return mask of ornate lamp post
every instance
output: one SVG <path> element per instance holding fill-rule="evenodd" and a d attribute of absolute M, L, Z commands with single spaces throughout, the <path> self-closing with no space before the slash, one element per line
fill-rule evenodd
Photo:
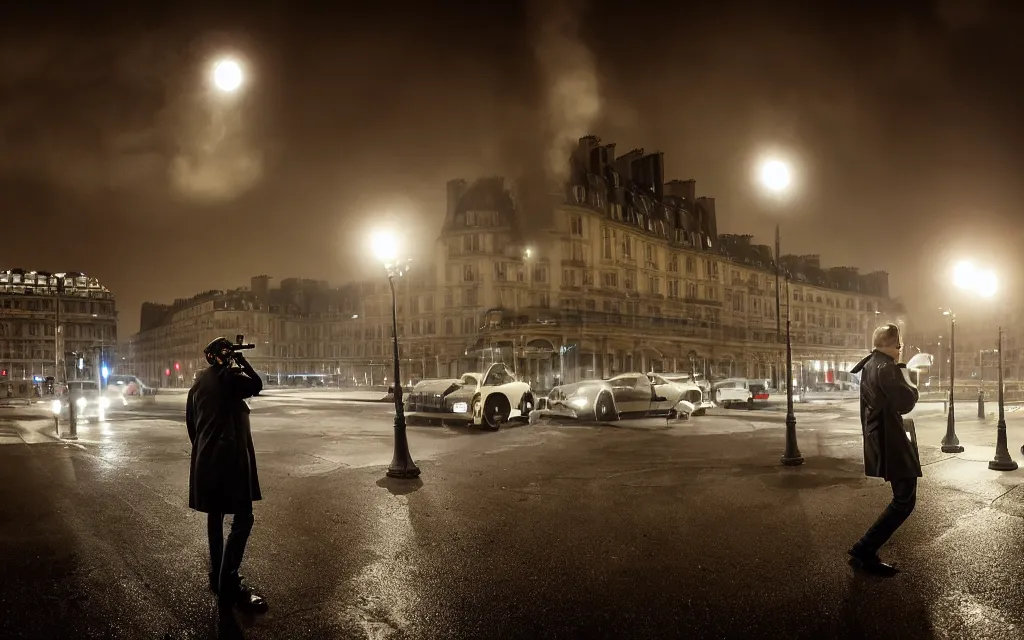
<path fill-rule="evenodd" d="M 785 420 L 786 430 L 786 436 L 785 452 L 781 459 L 782 464 L 788 466 L 797 466 L 803 464 L 804 460 L 797 444 L 796 421 L 793 403 L 793 370 L 791 336 L 791 320 L 789 294 L 789 281 L 788 276 L 786 280 L 787 302 L 786 339 L 786 373 L 787 395 L 787 412 Z"/>
<path fill-rule="evenodd" d="M 1009 456 L 1004 409 L 1003 357 L 1003 330 L 1001 325 L 998 330 L 998 409 L 997 442 L 995 457 L 988 465 L 989 469 L 1003 471 L 1012 471 L 1018 469 L 1018 464 Z"/>
<path fill-rule="evenodd" d="M 949 395 L 946 433 L 941 442 L 941 451 L 945 453 L 960 453 L 964 451 L 964 447 L 959 444 L 959 440 L 955 432 L 955 418 L 954 414 L 955 404 L 955 344 L 956 322 L 955 314 L 947 309 L 942 314 L 950 317 L 950 388 Z"/>
<path fill-rule="evenodd" d="M 786 436 L 785 452 L 781 459 L 782 464 L 788 466 L 797 466 L 803 464 L 804 460 L 797 445 L 796 420 L 793 404 L 793 373 L 790 308 L 791 300 L 789 293 L 789 279 L 787 275 L 786 280 L 787 314 L 786 325 L 786 376 L 787 412 L 785 421 L 786 427 Z M 778 199 L 788 190 L 791 183 L 791 175 L 789 165 L 780 159 L 769 159 L 760 166 L 760 180 L 763 186 Z M 776 225 L 775 260 L 777 327 L 778 334 L 781 318 L 781 289 L 780 285 L 781 265 L 780 229 Z"/>
<path fill-rule="evenodd" d="M 386 270 L 392 298 L 393 358 L 393 382 L 395 409 L 394 434 L 394 450 L 393 459 L 386 474 L 390 478 L 412 479 L 420 476 L 420 470 L 412 459 L 408 443 L 404 409 L 397 321 L 397 298 L 395 286 L 395 278 L 404 276 L 410 267 L 408 261 L 401 263 L 397 261 L 398 250 L 396 238 L 390 234 L 378 233 L 372 239 L 374 253 L 383 264 Z"/>

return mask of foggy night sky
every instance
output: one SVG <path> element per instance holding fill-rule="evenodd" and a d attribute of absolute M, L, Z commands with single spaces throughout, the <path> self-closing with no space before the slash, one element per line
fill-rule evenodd
<path fill-rule="evenodd" d="M 254 3 L 229 10 L 195 9 L 147 13 L 10 9 L 0 30 L 0 267 L 85 272 L 97 277 L 117 295 L 122 340 L 136 329 L 143 300 L 166 302 L 204 290 L 245 285 L 251 275 L 314 277 L 338 283 L 379 273 L 367 260 L 365 238 L 377 213 L 387 211 L 433 244 L 444 212 L 445 181 L 547 166 L 549 154 L 591 132 L 625 152 L 634 147 L 665 152 L 667 178 L 696 178 L 698 194 L 717 198 L 719 232 L 750 233 L 767 245 L 781 222 L 784 253 L 820 253 L 824 265 L 889 270 L 892 292 L 902 297 L 918 322 L 938 322 L 937 304 L 967 307 L 970 300 L 942 283 L 953 258 L 965 257 L 998 268 L 1004 289 L 1021 281 L 1023 101 L 1018 88 L 1024 56 L 1024 11 L 1011 1 L 864 1 L 843 10 L 813 2 L 747 2 L 663 3 L 549 0 L 532 4 L 447 2 L 447 14 L 433 13 L 429 3 L 391 2 L 335 13 L 317 4 Z M 753 182 L 752 162 L 772 149 L 798 161 L 794 194 L 785 205 L 771 204 Z M 246 93 L 232 104 L 215 101 L 206 87 L 208 64 L 222 52 L 242 56 L 252 74 Z"/>

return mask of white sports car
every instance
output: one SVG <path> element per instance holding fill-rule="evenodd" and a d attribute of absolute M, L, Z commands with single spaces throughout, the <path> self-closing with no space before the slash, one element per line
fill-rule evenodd
<path fill-rule="evenodd" d="M 498 429 L 502 423 L 518 418 L 527 419 L 534 407 L 534 400 L 529 384 L 518 379 L 503 363 L 491 364 L 485 373 L 465 373 L 460 378 L 425 380 L 419 382 L 405 399 L 406 417 L 414 420 L 439 420 L 445 422 L 464 422 L 494 430 Z"/>
<path fill-rule="evenodd" d="M 686 419 L 702 406 L 702 394 L 696 386 L 671 382 L 657 374 L 627 373 L 604 380 L 597 379 L 562 385 L 552 389 L 545 402 L 546 406 L 538 414 L 542 416 L 555 416 L 575 418 L 588 418 L 600 421 L 613 421 L 625 418 L 660 416 Z"/>

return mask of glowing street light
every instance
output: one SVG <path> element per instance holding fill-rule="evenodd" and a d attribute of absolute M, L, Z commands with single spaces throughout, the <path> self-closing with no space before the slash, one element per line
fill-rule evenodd
<path fill-rule="evenodd" d="M 995 274 L 992 270 L 979 269 L 972 263 L 968 261 L 961 261 L 954 266 L 953 273 L 953 284 L 959 289 L 966 290 L 986 298 L 993 297 L 998 290 L 998 282 Z"/>
<path fill-rule="evenodd" d="M 245 78 L 244 72 L 239 62 L 230 58 L 225 58 L 217 61 L 214 65 L 212 71 L 212 80 L 214 88 L 223 93 L 229 94 L 237 92 L 243 85 Z"/>
<path fill-rule="evenodd" d="M 395 405 L 394 438 L 394 450 L 393 459 L 386 474 L 389 478 L 414 479 L 420 475 L 420 470 L 412 459 L 408 442 L 404 408 L 400 368 L 400 357 L 397 326 L 397 298 L 394 279 L 403 276 L 408 270 L 408 262 L 398 264 L 399 244 L 398 238 L 392 233 L 384 231 L 378 231 L 371 236 L 371 249 L 378 260 L 382 263 L 386 270 L 392 297 L 393 361 L 393 394 Z"/>
<path fill-rule="evenodd" d="M 774 192 L 780 192 L 786 190 L 789 186 L 791 182 L 791 178 L 789 166 L 783 161 L 776 159 L 772 159 L 763 164 L 761 170 L 761 180 L 765 187 Z"/>
<path fill-rule="evenodd" d="M 780 462 L 786 466 L 798 466 L 804 463 L 804 459 L 797 444 L 796 419 L 793 402 L 793 364 L 790 308 L 791 303 L 787 301 L 786 334 L 786 378 L 787 412 L 785 420 L 785 450 Z M 791 176 L 788 164 L 778 159 L 769 159 L 761 165 L 760 178 L 763 185 L 774 194 L 780 194 L 788 188 L 791 182 Z M 780 230 L 778 224 L 776 228 L 775 259 L 777 330 L 777 339 L 781 339 L 781 249 Z M 787 275 L 786 282 L 786 296 L 789 301 L 789 279 Z"/>
<path fill-rule="evenodd" d="M 399 249 L 398 245 L 398 241 L 393 233 L 382 231 L 378 231 L 372 235 L 371 240 L 372 251 L 377 259 L 384 264 L 385 268 L 389 267 L 396 261 Z"/>

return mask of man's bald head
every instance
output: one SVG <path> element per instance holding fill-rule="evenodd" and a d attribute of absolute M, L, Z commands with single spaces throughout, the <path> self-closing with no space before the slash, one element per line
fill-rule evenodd
<path fill-rule="evenodd" d="M 876 328 L 873 333 L 873 345 L 874 349 L 887 353 L 897 359 L 900 350 L 902 346 L 899 328 L 893 324 L 887 324 Z"/>

